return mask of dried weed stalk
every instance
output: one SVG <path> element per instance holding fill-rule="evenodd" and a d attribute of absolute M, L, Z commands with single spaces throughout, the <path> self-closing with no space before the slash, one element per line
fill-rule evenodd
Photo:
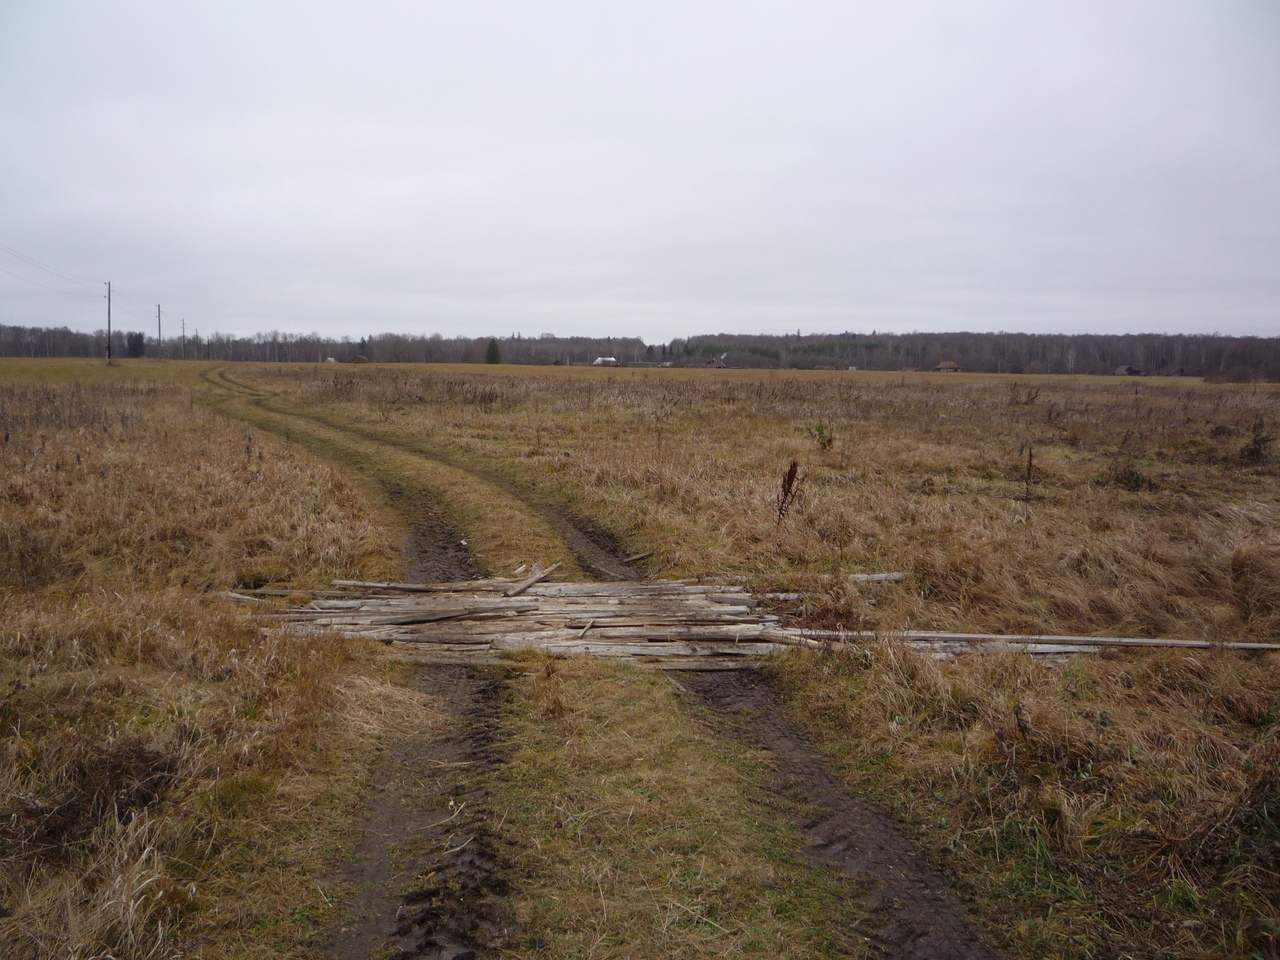
<path fill-rule="evenodd" d="M 783 475 L 779 491 L 776 498 L 776 523 L 780 526 L 797 500 L 804 485 L 807 475 L 799 475 L 799 462 L 792 460 Z"/>

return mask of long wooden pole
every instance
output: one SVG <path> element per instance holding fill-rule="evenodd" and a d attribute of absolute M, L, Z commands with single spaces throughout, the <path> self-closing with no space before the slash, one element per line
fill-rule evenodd
<path fill-rule="evenodd" d="M 1037 635 L 962 634 L 931 631 L 909 631 L 878 634 L 872 632 L 815 630 L 790 628 L 781 631 L 787 635 L 805 639 L 847 641 L 874 639 L 878 636 L 909 641 L 973 643 L 1048 644 L 1111 647 L 1140 647 L 1210 649 L 1220 648 L 1261 652 L 1280 652 L 1280 644 L 1221 641 L 1184 640 L 1160 638 L 1137 638 Z"/>

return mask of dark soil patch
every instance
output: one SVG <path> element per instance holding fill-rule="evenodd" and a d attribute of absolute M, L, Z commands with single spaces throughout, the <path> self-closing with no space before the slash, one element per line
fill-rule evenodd
<path fill-rule="evenodd" d="M 619 539 L 607 529 L 584 517 L 543 504 L 536 508 L 552 522 L 558 535 L 566 542 L 579 565 L 587 572 L 598 579 L 610 581 L 633 581 L 645 578 L 633 563 L 626 562 L 627 553 Z M 527 504 L 537 506 L 531 499 L 523 499 Z"/>
<path fill-rule="evenodd" d="M 455 582 L 483 578 L 488 574 L 476 561 L 468 545 L 445 519 L 432 511 L 412 525 L 404 544 L 406 563 L 406 582 L 417 583 Z"/>
<path fill-rule="evenodd" d="M 486 577 L 488 573 L 476 561 L 469 546 L 443 512 L 425 494 L 400 487 L 388 487 L 388 493 L 398 512 L 408 520 L 409 528 L 403 547 L 406 564 L 405 579 L 410 583 L 455 582 Z"/>
<path fill-rule="evenodd" d="M 914 845 L 881 810 L 857 798 L 849 788 L 836 780 L 811 742 L 786 717 L 764 678 L 754 671 L 680 673 L 679 681 L 717 714 L 730 735 L 771 753 L 778 762 L 773 790 L 809 809 L 809 817 L 799 825 L 810 846 L 803 854 L 813 863 L 868 880 L 866 928 L 855 932 L 883 957 L 928 960 L 989 960 L 1002 956 L 984 943 L 948 881 L 917 852 Z"/>
<path fill-rule="evenodd" d="M 176 780 L 180 764 L 177 755 L 156 751 L 137 739 L 102 745 L 83 739 L 74 745 L 75 755 L 65 765 L 59 785 L 46 797 L 22 796 L 6 797 L 0 804 L 0 845 L 15 862 L 22 860 L 54 859 L 67 856 L 109 819 L 129 823 L 137 813 L 159 800 Z M 0 718 L 15 712 L 8 701 L 0 705 Z"/>
<path fill-rule="evenodd" d="M 326 952 L 338 960 L 402 957 L 426 960 L 460 960 L 496 955 L 519 931 L 504 902 L 508 889 L 504 843 L 489 827 L 485 776 L 502 761 L 496 750 L 496 727 L 506 688 L 503 671 L 450 664 L 419 667 L 412 682 L 420 689 L 442 698 L 454 720 L 445 736 L 428 743 L 404 742 L 389 745 L 372 778 L 383 786 L 372 800 L 364 834 L 349 862 L 333 880 L 340 886 L 354 888 Z"/>

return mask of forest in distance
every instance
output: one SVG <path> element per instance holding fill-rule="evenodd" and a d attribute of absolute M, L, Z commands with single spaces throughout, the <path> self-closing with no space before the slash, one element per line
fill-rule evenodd
<path fill-rule="evenodd" d="M 359 356 L 376 363 L 482 363 L 487 361 L 529 365 L 588 364 L 601 357 L 615 358 L 620 365 L 720 366 L 767 369 L 933 370 L 944 364 L 967 373 L 1110 375 L 1124 369 L 1151 376 L 1196 376 L 1235 382 L 1280 381 L 1280 337 L 1236 337 L 1217 334 L 1114 334 L 952 333 L 726 334 L 694 336 L 651 345 L 636 337 L 487 336 L 446 338 L 438 334 L 411 335 L 387 333 L 353 339 L 271 332 L 245 336 L 224 335 L 155 338 L 140 332 L 116 329 L 111 336 L 113 356 L 263 362 L 351 362 Z M 82 333 L 65 328 L 0 325 L 0 357 L 105 357 L 107 332 Z"/>

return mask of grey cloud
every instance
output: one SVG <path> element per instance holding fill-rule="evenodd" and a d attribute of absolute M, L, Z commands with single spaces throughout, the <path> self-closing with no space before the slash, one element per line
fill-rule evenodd
<path fill-rule="evenodd" d="M 1269 2 L 1135 3 L 384 4 L 369 12 L 338 4 L 10 5 L 0 16 L 0 241 L 77 274 L 103 278 L 226 333 L 256 330 L 618 333 L 658 339 L 700 331 L 888 329 L 1161 330 L 1275 334 L 1280 289 L 1280 16 Z M 0 322 L 101 326 L 100 306 L 84 285 L 77 300 L 0 273 Z M 0 256 L 0 267 L 41 282 L 51 279 Z"/>

